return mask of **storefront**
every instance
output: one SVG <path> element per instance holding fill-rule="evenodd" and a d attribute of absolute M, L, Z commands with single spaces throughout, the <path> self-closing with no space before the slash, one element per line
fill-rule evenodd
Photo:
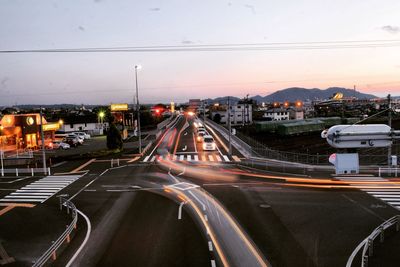
<path fill-rule="evenodd" d="M 0 144 L 3 150 L 14 150 L 28 148 L 34 149 L 38 148 L 41 144 L 40 114 L 20 114 L 16 115 L 6 115 L 1 119 L 0 124 Z M 55 131 L 59 129 L 59 123 L 48 123 L 44 117 L 42 118 L 43 124 L 43 129 L 45 141 L 45 145 L 49 145 L 54 138 Z"/>

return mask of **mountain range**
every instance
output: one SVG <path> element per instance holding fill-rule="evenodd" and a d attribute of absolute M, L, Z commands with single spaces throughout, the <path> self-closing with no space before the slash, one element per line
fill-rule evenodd
<path fill-rule="evenodd" d="M 332 87 L 325 89 L 321 89 L 315 88 L 309 89 L 297 87 L 293 87 L 274 92 L 274 93 L 264 96 L 257 95 L 252 97 L 250 97 L 259 103 L 264 102 L 275 102 L 294 101 L 299 100 L 303 101 L 324 100 L 330 98 L 337 93 L 342 93 L 344 97 L 355 97 L 359 99 L 369 99 L 377 97 L 371 94 L 367 94 L 351 89 L 344 88 L 338 87 Z M 212 103 L 218 102 L 219 103 L 223 103 L 227 102 L 228 98 L 227 96 L 223 97 L 219 97 L 214 99 L 206 99 L 207 102 Z M 240 100 L 240 98 L 230 96 L 231 103 L 235 103 Z"/>

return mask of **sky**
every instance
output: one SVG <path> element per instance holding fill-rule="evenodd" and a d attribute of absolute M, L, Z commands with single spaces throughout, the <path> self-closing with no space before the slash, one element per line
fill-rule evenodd
<path fill-rule="evenodd" d="M 312 49 L 217 51 L 78 53 L 0 53 L 0 105 L 29 104 L 55 104 L 59 103 L 90 104 L 130 103 L 134 100 L 135 86 L 134 66 L 138 64 L 142 66 L 138 73 L 139 98 L 141 103 L 176 102 L 186 102 L 190 98 L 211 98 L 228 95 L 243 97 L 247 94 L 265 96 L 275 91 L 290 87 L 325 88 L 337 86 L 351 88 L 355 85 L 359 91 L 382 96 L 389 94 L 400 95 L 400 45 L 388 47 L 337 49 Z M 50 1 L 0 0 L 0 51 L 71 48 L 161 46 L 190 46 L 194 45 L 320 42 L 378 40 L 398 40 L 400 44 L 400 0 L 284 0 L 236 1 L 204 0 L 134 1 L 100 0 L 74 1 L 58 0 Z"/>

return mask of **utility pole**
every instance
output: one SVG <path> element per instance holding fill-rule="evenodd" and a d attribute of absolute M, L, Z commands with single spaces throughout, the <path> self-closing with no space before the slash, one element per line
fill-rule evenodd
<path fill-rule="evenodd" d="M 392 109 L 391 96 L 389 93 L 388 98 L 388 124 L 390 127 L 392 132 Z M 388 148 L 388 167 L 391 167 L 391 163 L 392 147 L 392 143 Z"/>
<path fill-rule="evenodd" d="M 139 154 L 143 153 L 142 152 L 141 132 L 140 125 L 140 107 L 138 93 L 138 85 L 137 72 L 138 68 L 140 68 L 137 64 L 135 67 L 135 72 L 136 90 L 136 98 L 137 110 L 137 114 L 138 120 L 137 118 L 138 132 L 139 150 Z"/>
<path fill-rule="evenodd" d="M 43 124 L 43 120 L 42 107 L 40 107 L 40 128 L 41 134 L 42 152 L 43 168 L 43 172 L 46 176 L 47 174 L 46 160 L 45 147 L 44 137 Z"/>
<path fill-rule="evenodd" d="M 232 153 L 231 136 L 231 121 L 230 108 L 231 110 L 230 101 L 230 96 L 228 96 L 228 121 L 229 137 L 229 155 L 233 154 Z"/>
<path fill-rule="evenodd" d="M 203 114 L 204 128 L 206 128 L 206 123 L 205 108 L 205 102 L 203 99 Z"/>

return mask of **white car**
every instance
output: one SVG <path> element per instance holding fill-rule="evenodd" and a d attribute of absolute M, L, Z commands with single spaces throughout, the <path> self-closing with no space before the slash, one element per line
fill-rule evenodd
<path fill-rule="evenodd" d="M 87 140 L 91 138 L 92 137 L 88 134 L 84 132 L 74 132 L 72 133 L 84 139 L 85 140 Z"/>
<path fill-rule="evenodd" d="M 66 149 L 70 149 L 70 145 L 61 141 L 54 141 L 52 142 L 53 144 L 53 149 L 61 149 L 65 150 Z"/>
<path fill-rule="evenodd" d="M 216 145 L 214 140 L 212 136 L 210 135 L 205 135 L 203 138 L 203 146 L 202 144 L 203 150 L 208 150 L 212 151 L 216 150 Z"/>
<path fill-rule="evenodd" d="M 77 135 L 79 134 L 71 133 L 73 134 L 68 134 L 66 138 L 67 138 L 68 141 L 68 138 L 76 138 L 78 142 L 78 144 L 82 145 L 84 141 L 84 137 L 81 135 Z"/>

